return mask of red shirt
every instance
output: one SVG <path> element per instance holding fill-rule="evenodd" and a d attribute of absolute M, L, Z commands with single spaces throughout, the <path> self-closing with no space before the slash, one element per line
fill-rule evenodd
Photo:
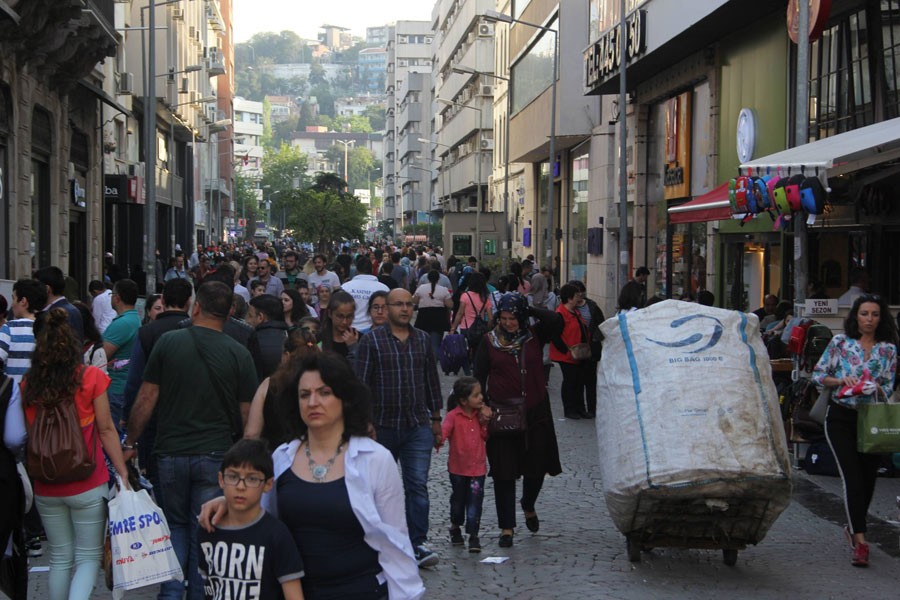
<path fill-rule="evenodd" d="M 485 442 L 488 437 L 487 424 L 479 423 L 478 412 L 473 412 L 472 416 L 467 416 L 461 407 L 457 407 L 447 413 L 442 424 L 442 441 L 450 441 L 450 447 L 448 463 L 448 471 L 455 475 L 471 477 L 487 475 Z"/>
<path fill-rule="evenodd" d="M 34 481 L 34 491 L 37 496 L 64 497 L 72 496 L 85 492 L 108 482 L 109 477 L 99 436 L 94 437 L 95 417 L 93 403 L 94 399 L 105 393 L 110 383 L 110 378 L 99 369 L 88 365 L 82 372 L 81 384 L 75 395 L 75 404 L 82 428 L 82 432 L 85 442 L 89 447 L 93 438 L 95 445 L 92 455 L 95 459 L 95 472 L 85 480 L 60 484 L 54 484 Z M 35 419 L 37 407 L 33 406 L 25 406 L 24 411 L 29 428 Z M 27 382 L 27 374 L 22 384 L 23 390 Z"/>
<path fill-rule="evenodd" d="M 564 304 L 560 304 L 555 311 L 563 317 L 564 327 L 561 337 L 562 341 L 569 347 L 587 341 L 583 335 L 583 322 L 580 313 L 570 311 Z M 549 346 L 549 357 L 551 361 L 574 364 L 578 364 L 581 362 L 573 358 L 570 351 L 562 352 L 551 342 Z"/>

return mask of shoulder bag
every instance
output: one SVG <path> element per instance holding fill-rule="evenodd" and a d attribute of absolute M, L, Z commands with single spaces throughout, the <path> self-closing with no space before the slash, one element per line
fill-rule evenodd
<path fill-rule="evenodd" d="M 587 337 L 586 327 L 579 313 L 575 311 L 574 315 L 578 322 L 581 335 L 581 343 L 575 344 L 569 347 L 570 353 L 575 360 L 583 361 L 591 358 L 592 354 L 590 344 L 586 342 Z"/>
<path fill-rule="evenodd" d="M 524 356 L 525 346 L 523 345 L 518 356 L 518 363 L 520 374 L 522 396 L 491 401 L 492 415 L 488 425 L 488 431 L 490 436 L 505 436 L 525 433 L 527 429 L 527 409 L 525 399 L 526 394 Z"/>
<path fill-rule="evenodd" d="M 481 309 L 477 311 L 474 321 L 465 331 L 466 340 L 470 348 L 475 349 L 478 345 L 483 337 L 489 330 L 488 323 L 485 317 L 487 306 L 487 300 L 484 300 Z M 466 292 L 467 295 L 475 308 L 472 299 L 471 292 Z"/>
<path fill-rule="evenodd" d="M 231 424 L 231 435 L 234 442 L 240 440 L 243 436 L 243 428 L 239 408 L 236 414 L 225 401 L 229 397 L 222 388 L 221 383 L 213 371 L 204 354 L 200 351 L 200 347 L 193 326 L 188 328 L 197 353 L 203 362 L 206 368 L 208 378 L 213 387 L 219 401 L 228 417 Z"/>

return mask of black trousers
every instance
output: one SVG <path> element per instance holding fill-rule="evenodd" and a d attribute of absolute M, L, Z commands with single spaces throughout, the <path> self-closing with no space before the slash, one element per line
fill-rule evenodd
<path fill-rule="evenodd" d="M 584 400 L 585 384 L 584 380 L 585 372 L 584 364 L 576 364 L 559 362 L 563 379 L 561 387 L 561 393 L 563 406 L 565 412 L 570 412 L 581 413 L 585 411 L 585 398 Z"/>
<path fill-rule="evenodd" d="M 516 491 L 516 480 L 503 480 L 494 478 L 495 499 L 499 528 L 504 529 L 512 529 L 516 527 L 515 501 Z M 523 477 L 523 493 L 520 503 L 523 511 L 535 512 L 535 504 L 542 487 L 544 479 L 543 477 Z"/>
<path fill-rule="evenodd" d="M 858 415 L 856 411 L 831 402 L 828 407 L 826 415 L 825 430 L 827 441 L 837 461 L 844 489 L 844 500 L 851 533 L 863 533 L 867 532 L 866 517 L 874 492 L 880 459 L 880 455 L 857 452 L 857 419 Z"/>
<path fill-rule="evenodd" d="M 588 413 L 596 414 L 597 398 L 597 374 L 598 362 L 593 360 L 587 360 L 583 362 L 584 371 L 583 376 L 585 388 L 585 395 Z"/>

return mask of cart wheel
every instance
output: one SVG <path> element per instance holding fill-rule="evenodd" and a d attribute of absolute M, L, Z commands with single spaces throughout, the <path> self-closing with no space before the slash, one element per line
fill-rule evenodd
<path fill-rule="evenodd" d="M 626 537 L 626 544 L 628 559 L 631 562 L 641 562 L 641 552 L 642 548 L 637 539 L 630 536 Z"/>
<path fill-rule="evenodd" d="M 738 549 L 723 549 L 723 561 L 726 566 L 733 566 L 736 564 L 738 555 Z"/>

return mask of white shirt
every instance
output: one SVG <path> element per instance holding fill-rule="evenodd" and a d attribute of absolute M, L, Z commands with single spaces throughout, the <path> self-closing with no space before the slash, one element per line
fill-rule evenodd
<path fill-rule="evenodd" d="M 381 291 L 390 292 L 389 288 L 378 280 L 374 275 L 356 275 L 353 279 L 343 285 L 341 289 L 351 295 L 355 301 L 355 311 L 353 327 L 359 331 L 366 331 L 372 327 L 372 323 L 371 318 L 368 312 L 368 301 L 372 294 L 377 291 Z"/>
<path fill-rule="evenodd" d="M 858 297 L 867 293 L 862 288 L 855 286 L 851 286 L 846 292 L 839 297 L 838 302 L 838 306 L 841 307 L 845 306 L 850 307 L 856 299 Z"/>
<path fill-rule="evenodd" d="M 431 282 L 421 285 L 417 288 L 415 294 L 419 299 L 418 308 L 441 307 L 445 307 L 444 300 L 452 297 L 452 292 L 446 287 L 440 284 L 436 284 L 433 296 L 433 300 L 430 296 L 431 292 Z"/>
<path fill-rule="evenodd" d="M 239 283 L 234 285 L 233 292 L 238 295 L 242 297 L 245 301 L 249 303 L 251 296 L 248 288 L 244 286 Z"/>
<path fill-rule="evenodd" d="M 364 540 L 377 554 L 382 571 L 377 577 L 380 583 L 387 582 L 389 597 L 393 600 L 416 600 L 424 596 L 425 591 L 413 553 L 406 522 L 404 492 L 397 466 L 390 452 L 374 441 L 363 437 L 351 437 L 344 456 L 345 482 L 352 510 L 364 530 Z M 290 468 L 300 447 L 300 440 L 294 440 L 278 447 L 273 454 L 275 480 Z M 271 491 L 263 495 L 262 505 L 266 511 L 277 517 L 277 486 L 273 486 Z"/>
<path fill-rule="evenodd" d="M 103 334 L 108 326 L 117 315 L 116 311 L 111 307 L 111 299 L 112 291 L 107 289 L 92 299 L 92 313 L 99 333 Z"/>
<path fill-rule="evenodd" d="M 321 276 L 315 271 L 308 275 L 308 285 L 311 293 L 315 298 L 317 288 L 323 284 L 329 285 L 332 292 L 341 287 L 340 278 L 333 272 L 326 270 Z"/>

